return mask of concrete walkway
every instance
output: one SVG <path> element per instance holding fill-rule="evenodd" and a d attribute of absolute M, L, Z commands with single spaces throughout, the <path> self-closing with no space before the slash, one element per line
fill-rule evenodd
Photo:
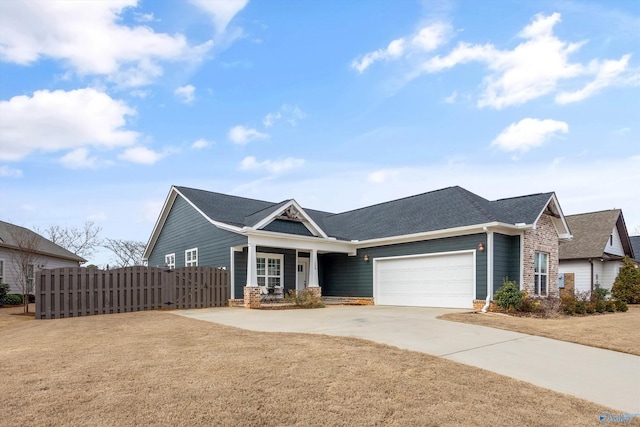
<path fill-rule="evenodd" d="M 410 350 L 422 352 L 491 371 L 546 388 L 575 396 L 618 410 L 622 413 L 640 414 L 640 357 L 632 355 L 503 330 L 435 319 L 442 314 L 469 310 L 373 306 L 330 306 L 324 309 L 310 310 L 251 310 L 240 308 L 219 308 L 173 311 L 174 314 L 255 331 L 308 333 L 361 338 Z"/>

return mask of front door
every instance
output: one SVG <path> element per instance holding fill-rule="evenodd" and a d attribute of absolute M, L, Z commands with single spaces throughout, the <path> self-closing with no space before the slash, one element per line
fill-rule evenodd
<path fill-rule="evenodd" d="M 309 276 L 308 272 L 309 268 L 309 258 L 298 258 L 297 269 L 297 281 L 296 290 L 300 291 L 305 289 L 308 285 L 308 280 Z"/>

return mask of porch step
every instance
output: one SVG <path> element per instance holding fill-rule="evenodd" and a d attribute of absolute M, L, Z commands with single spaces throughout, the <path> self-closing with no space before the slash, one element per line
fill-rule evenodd
<path fill-rule="evenodd" d="M 354 297 L 339 297 L 323 296 L 322 300 L 325 305 L 374 305 L 374 298 Z"/>

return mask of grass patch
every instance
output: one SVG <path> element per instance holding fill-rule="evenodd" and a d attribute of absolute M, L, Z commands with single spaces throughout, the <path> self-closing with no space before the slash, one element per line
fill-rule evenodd
<path fill-rule="evenodd" d="M 510 316 L 502 314 L 484 313 L 453 313 L 440 316 L 440 319 L 491 327 L 570 342 L 632 354 L 640 356 L 640 305 L 630 305 L 628 311 L 584 316 L 562 316 L 555 318 L 543 318 Z"/>
<path fill-rule="evenodd" d="M 599 412 L 606 410 L 616 412 L 593 403 L 475 368 L 432 356 L 352 338 L 280 333 L 258 333 L 158 312 L 140 312 L 66 319 L 22 321 L 0 328 L 0 376 L 0 403 L 4 425 L 90 425 L 94 426 L 173 425 L 205 426 L 216 425 L 273 426 L 296 425 L 320 426 L 505 425 L 597 425 Z"/>

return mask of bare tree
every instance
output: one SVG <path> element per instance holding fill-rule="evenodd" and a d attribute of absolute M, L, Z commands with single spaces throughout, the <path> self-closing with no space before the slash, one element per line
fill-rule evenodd
<path fill-rule="evenodd" d="M 39 248 L 40 236 L 34 232 L 21 227 L 17 227 L 9 232 L 12 240 L 11 259 L 11 264 L 13 269 L 15 282 L 18 286 L 23 296 L 24 312 L 29 313 L 29 296 L 34 290 L 35 271 L 37 266 L 42 263 L 42 259 L 39 253 Z"/>
<path fill-rule="evenodd" d="M 140 265 L 144 265 L 143 260 L 144 251 L 146 246 L 144 242 L 120 239 L 113 239 L 107 238 L 105 242 L 104 247 L 112 251 L 115 255 L 117 260 L 116 262 L 119 267 L 123 267 Z"/>
<path fill-rule="evenodd" d="M 81 257 L 86 258 L 91 257 L 97 248 L 102 244 L 102 240 L 98 235 L 103 229 L 91 221 L 87 221 L 82 228 L 74 227 L 62 227 L 58 225 L 50 225 L 47 229 L 41 230 L 36 229 L 37 233 L 45 235 L 54 243 Z"/>

